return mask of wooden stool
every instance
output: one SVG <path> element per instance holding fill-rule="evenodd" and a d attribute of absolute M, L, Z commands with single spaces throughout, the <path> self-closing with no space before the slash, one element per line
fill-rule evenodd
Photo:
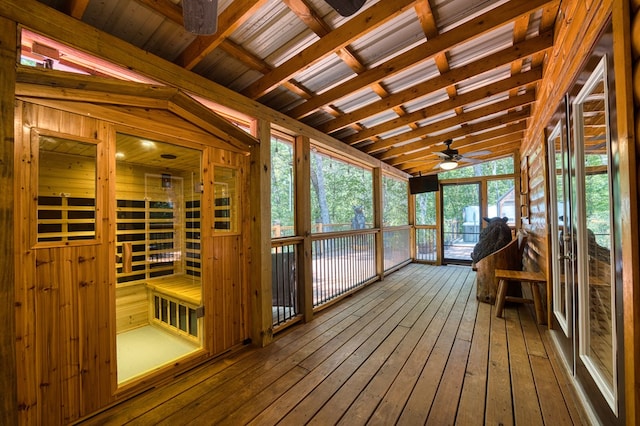
<path fill-rule="evenodd" d="M 506 301 L 521 303 L 533 303 L 535 308 L 536 317 L 538 324 L 546 324 L 546 319 L 538 285 L 542 284 L 546 286 L 546 277 L 543 273 L 513 270 L 495 269 L 495 276 L 499 281 L 496 299 L 496 317 L 502 317 L 504 305 Z M 531 286 L 531 291 L 533 296 L 533 300 L 528 298 L 507 296 L 507 287 L 510 282 L 517 282 L 520 284 L 524 282 L 529 282 Z"/>

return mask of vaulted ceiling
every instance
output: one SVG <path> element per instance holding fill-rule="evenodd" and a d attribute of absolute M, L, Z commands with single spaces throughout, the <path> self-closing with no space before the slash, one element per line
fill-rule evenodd
<path fill-rule="evenodd" d="M 210 35 L 195 35 L 184 30 L 180 0 L 39 0 L 45 4 L 307 124 L 412 175 L 437 172 L 445 140 L 452 139 L 464 162 L 477 162 L 509 155 L 519 148 L 543 73 L 546 56 L 553 44 L 553 30 L 561 1 L 535 0 L 368 0 L 358 12 L 348 17 L 341 16 L 323 0 L 219 0 L 217 33 Z"/>

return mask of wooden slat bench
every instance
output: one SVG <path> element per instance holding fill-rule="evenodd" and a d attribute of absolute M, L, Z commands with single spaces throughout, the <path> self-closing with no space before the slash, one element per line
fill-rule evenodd
<path fill-rule="evenodd" d="M 535 308 L 536 317 L 538 324 L 544 324 L 547 322 L 544 308 L 542 302 L 538 285 L 547 285 L 547 280 L 545 274 L 538 272 L 523 271 L 517 270 L 495 269 L 495 276 L 499 281 L 496 299 L 496 317 L 502 317 L 505 302 L 528 303 L 533 303 Z M 509 284 L 514 283 L 520 285 L 525 282 L 530 283 L 531 287 L 532 299 L 521 297 L 507 296 L 507 288 Z"/>

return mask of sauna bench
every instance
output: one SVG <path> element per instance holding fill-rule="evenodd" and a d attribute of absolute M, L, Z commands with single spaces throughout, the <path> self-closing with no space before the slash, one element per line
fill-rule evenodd
<path fill-rule="evenodd" d="M 192 305 L 196 307 L 201 305 L 202 292 L 200 280 L 194 282 L 193 277 L 185 275 L 171 275 L 173 276 L 168 276 L 150 279 L 145 281 L 147 288 L 152 291 L 171 297 Z"/>

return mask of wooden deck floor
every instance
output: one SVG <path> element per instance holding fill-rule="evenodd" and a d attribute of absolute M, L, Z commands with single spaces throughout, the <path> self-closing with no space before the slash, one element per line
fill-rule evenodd
<path fill-rule="evenodd" d="M 85 424 L 133 424 L 210 425 L 214 424 L 301 425 L 359 424 L 508 425 L 554 425 L 583 424 L 581 411 L 575 404 L 571 388 L 559 372 L 559 364 L 552 354 L 546 329 L 536 325 L 531 307 L 525 306 L 506 306 L 504 319 L 496 318 L 491 305 L 475 302 L 475 274 L 469 267 L 451 266 L 436 267 L 412 264 L 326 310 L 309 323 L 296 326 L 277 337 L 274 343 L 263 349 L 246 348 L 223 360 L 205 365 L 182 376 L 169 385 L 148 392 L 87 420 Z"/>

